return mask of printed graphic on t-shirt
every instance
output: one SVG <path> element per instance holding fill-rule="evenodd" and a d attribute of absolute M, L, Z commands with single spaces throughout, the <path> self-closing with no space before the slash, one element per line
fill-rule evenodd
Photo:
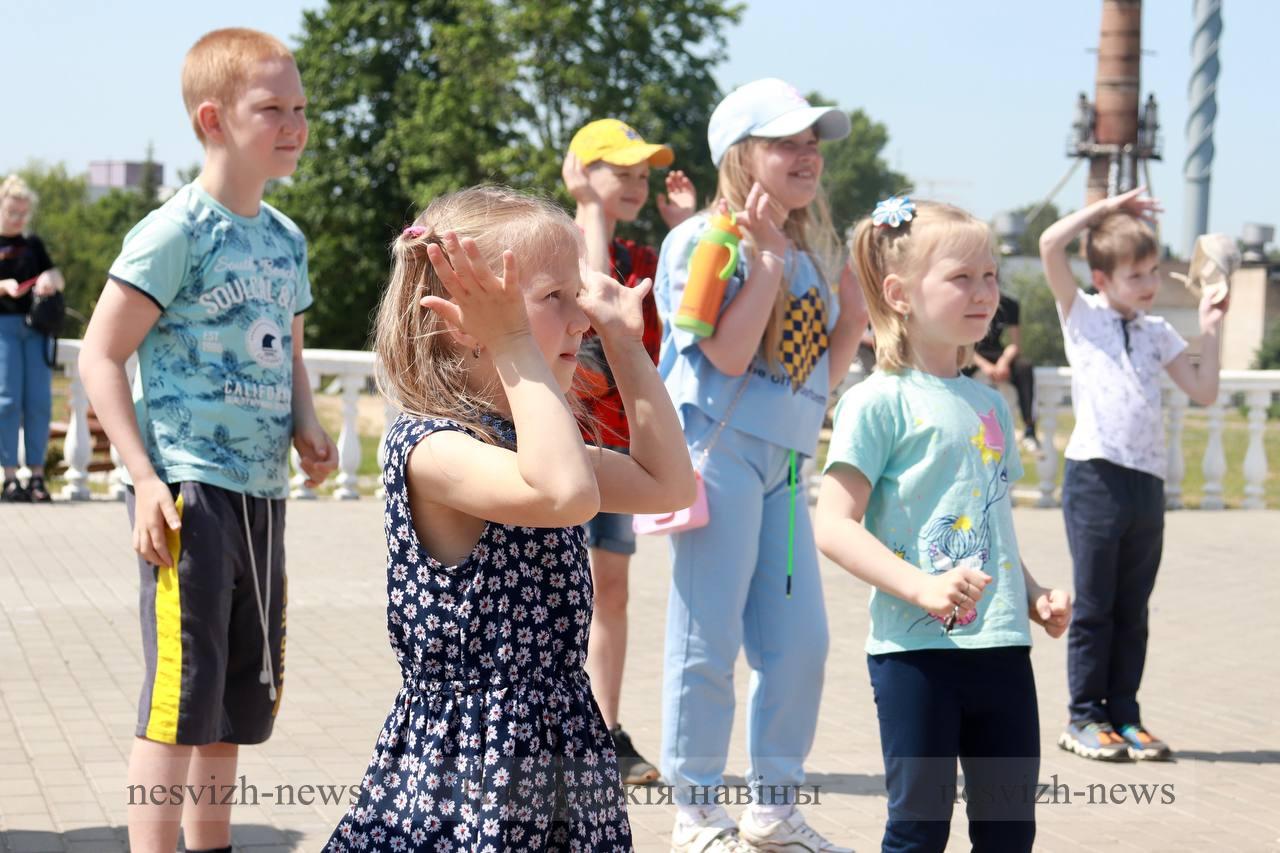
<path fill-rule="evenodd" d="M 825 304 L 817 288 L 811 286 L 803 295 L 793 295 L 782 329 L 779 357 L 783 367 L 790 379 L 793 393 L 802 388 L 820 359 L 828 347 L 827 317 Z"/>
<path fill-rule="evenodd" d="M 984 494 L 973 496 L 982 500 L 975 514 L 952 514 L 939 516 L 923 531 L 923 538 L 928 544 L 929 574 L 938 575 L 959 568 L 982 570 L 990 555 L 992 539 L 990 509 L 1009 495 L 1008 467 L 1003 461 L 1007 443 L 995 408 L 985 414 L 978 414 L 979 428 L 970 441 L 981 461 L 984 471 L 990 467 Z M 978 615 L 975 609 L 955 624 L 957 630 L 976 621 Z M 941 624 L 941 618 L 928 613 L 912 625 L 912 629 L 929 620 Z"/>
<path fill-rule="evenodd" d="M 266 206 L 254 220 L 234 216 L 191 184 L 131 231 L 111 274 L 153 298 L 164 310 L 139 350 L 139 374 L 135 397 L 153 461 L 171 477 L 194 479 L 257 496 L 281 497 L 287 492 L 287 457 L 291 433 L 293 317 L 310 304 L 305 239 L 283 216 Z"/>

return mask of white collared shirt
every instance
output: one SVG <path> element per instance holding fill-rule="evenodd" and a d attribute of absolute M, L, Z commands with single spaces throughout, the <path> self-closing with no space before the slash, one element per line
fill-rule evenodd
<path fill-rule="evenodd" d="M 1164 479 L 1167 468 L 1161 401 L 1161 379 L 1166 366 L 1186 348 L 1187 343 L 1165 319 L 1140 312 L 1125 324 L 1121 314 L 1108 306 L 1103 295 L 1078 292 L 1069 315 L 1064 318 L 1058 306 L 1067 358 L 1072 370 L 1072 397 L 1076 423 L 1065 452 L 1066 459 L 1079 460 L 1101 459 Z"/>

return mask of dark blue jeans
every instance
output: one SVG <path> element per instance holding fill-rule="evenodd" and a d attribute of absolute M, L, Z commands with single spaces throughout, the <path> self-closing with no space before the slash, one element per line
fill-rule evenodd
<path fill-rule="evenodd" d="M 1034 811 L 1040 756 L 1037 699 L 1028 646 L 973 650 L 926 650 L 867 656 L 878 715 L 888 794 L 888 819 L 882 843 L 882 853 L 945 851 L 953 806 L 957 799 L 957 757 L 965 775 L 963 792 L 973 850 L 982 853 L 1021 853 L 1032 850 L 1035 833 Z"/>
<path fill-rule="evenodd" d="M 1068 642 L 1069 715 L 1072 721 L 1109 722 L 1117 727 L 1141 721 L 1137 695 L 1144 667 L 1148 637 L 1148 604 L 1161 558 L 1164 523 L 1164 481 L 1149 474 L 1096 459 L 1066 462 L 1063 486 L 1063 509 L 1073 566 L 1075 598 Z"/>

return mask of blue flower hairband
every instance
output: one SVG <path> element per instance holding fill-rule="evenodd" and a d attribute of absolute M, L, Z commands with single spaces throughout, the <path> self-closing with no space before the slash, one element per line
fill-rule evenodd
<path fill-rule="evenodd" d="M 874 225 L 881 227 L 896 228 L 913 219 L 916 211 L 916 207 L 909 197 L 891 196 L 877 203 L 872 215 Z"/>

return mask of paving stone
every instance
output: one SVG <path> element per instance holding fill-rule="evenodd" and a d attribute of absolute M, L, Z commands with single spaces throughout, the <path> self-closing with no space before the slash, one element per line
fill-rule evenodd
<path fill-rule="evenodd" d="M 1152 604 L 1150 648 L 1142 697 L 1146 721 L 1179 750 L 1183 760 L 1169 765 L 1098 764 L 1061 752 L 1054 743 L 1066 718 L 1065 643 L 1037 634 L 1032 655 L 1039 690 L 1043 783 L 1054 775 L 1077 792 L 1094 785 L 1173 784 L 1175 804 L 1068 804 L 1040 807 L 1037 851 L 1279 850 L 1280 726 L 1275 721 L 1280 675 L 1280 623 L 1262 616 L 1280 610 L 1280 585 L 1260 555 L 1280 553 L 1280 512 L 1170 513 L 1164 561 Z M 68 522 L 50 533 L 39 524 L 47 507 L 7 507 L 0 515 L 0 674 L 0 849 L 125 851 L 126 771 L 142 674 L 136 611 L 136 564 L 129 553 L 118 504 L 93 502 L 61 508 Z M 292 503 L 287 538 L 291 568 L 287 681 L 275 737 L 264 746 L 243 749 L 239 772 L 264 791 L 281 786 L 357 784 L 399 685 L 399 672 L 386 640 L 380 504 L 367 501 Z M 886 810 L 879 736 L 865 665 L 866 587 L 826 562 L 821 572 L 832 630 L 820 724 L 808 768 L 809 782 L 823 786 L 822 805 L 806 810 L 815 826 L 862 851 L 878 848 Z M 631 572 L 631 634 L 621 716 L 643 752 L 656 761 L 661 741 L 662 629 L 670 574 L 666 540 L 643 538 Z M 305 806 L 261 801 L 235 809 L 236 843 L 254 852 L 319 849 L 346 809 L 345 804 Z M 1014 512 L 1024 557 L 1040 582 L 1069 587 L 1071 574 L 1060 511 L 1019 509 Z M 674 808 L 648 804 L 631 809 L 637 851 L 667 850 Z M 735 674 L 739 704 L 730 741 L 727 784 L 739 784 L 746 763 L 744 718 L 749 671 L 740 659 Z M 968 849 L 964 809 L 954 810 L 950 849 Z"/>

